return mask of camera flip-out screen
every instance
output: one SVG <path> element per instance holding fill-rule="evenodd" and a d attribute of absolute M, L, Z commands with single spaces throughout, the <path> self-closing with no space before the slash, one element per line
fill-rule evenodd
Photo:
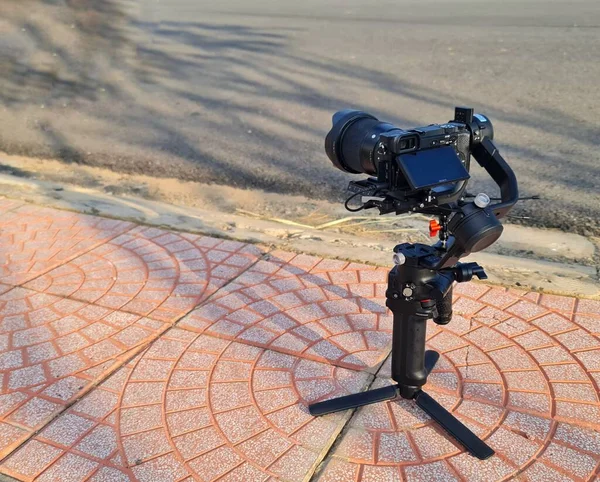
<path fill-rule="evenodd" d="M 397 161 L 412 190 L 415 191 L 469 179 L 470 175 L 462 163 L 455 150 L 449 146 L 438 148 L 423 150 L 398 156 Z"/>

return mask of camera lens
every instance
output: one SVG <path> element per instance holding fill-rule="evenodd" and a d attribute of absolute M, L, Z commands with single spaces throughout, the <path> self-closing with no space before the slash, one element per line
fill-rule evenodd
<path fill-rule="evenodd" d="M 335 113 L 332 120 L 333 126 L 325 139 L 325 149 L 329 158 L 338 169 L 351 173 L 377 174 L 377 167 L 375 159 L 375 151 L 381 134 L 397 128 L 388 123 L 381 122 L 373 116 L 362 111 L 345 110 Z"/>

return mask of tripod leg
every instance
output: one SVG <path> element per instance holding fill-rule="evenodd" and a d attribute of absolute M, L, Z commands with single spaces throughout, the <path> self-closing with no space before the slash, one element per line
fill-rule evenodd
<path fill-rule="evenodd" d="M 385 387 L 336 398 L 313 404 L 308 407 L 311 415 L 318 416 L 371 404 L 396 398 L 398 394 L 396 385 Z"/>
<path fill-rule="evenodd" d="M 424 356 L 424 364 L 425 370 L 428 375 L 432 371 L 436 364 L 439 359 L 440 356 L 438 352 L 431 350 L 426 350 Z"/>
<path fill-rule="evenodd" d="M 481 460 L 485 460 L 493 455 L 494 451 L 484 442 L 468 428 L 435 400 L 425 392 L 421 391 L 415 396 L 416 404 L 428 414 L 432 418 L 450 435 L 454 438 L 470 452 L 474 456 Z"/>

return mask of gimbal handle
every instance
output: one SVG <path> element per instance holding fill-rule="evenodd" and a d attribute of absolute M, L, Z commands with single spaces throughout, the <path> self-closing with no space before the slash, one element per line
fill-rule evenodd
<path fill-rule="evenodd" d="M 489 174 L 499 187 L 501 192 L 501 202 L 488 206 L 498 218 L 502 218 L 511 210 L 518 200 L 518 185 L 516 177 L 513 171 L 508 164 L 503 158 L 494 144 L 489 138 L 485 137 L 482 141 L 474 146 L 472 153 L 476 160 L 486 171 Z"/>

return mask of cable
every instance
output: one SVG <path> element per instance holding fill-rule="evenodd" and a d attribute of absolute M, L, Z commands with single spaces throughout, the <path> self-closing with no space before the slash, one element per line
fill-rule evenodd
<path fill-rule="evenodd" d="M 359 207 L 357 208 L 350 208 L 349 206 L 349 202 L 353 200 L 356 196 L 364 194 L 372 190 L 370 189 L 365 189 L 367 190 L 360 191 L 351 195 L 349 198 L 347 198 L 344 204 L 345 209 L 349 211 L 350 212 L 357 212 L 374 206 L 369 202 L 365 203 Z M 376 190 L 373 194 L 377 194 Z"/>

